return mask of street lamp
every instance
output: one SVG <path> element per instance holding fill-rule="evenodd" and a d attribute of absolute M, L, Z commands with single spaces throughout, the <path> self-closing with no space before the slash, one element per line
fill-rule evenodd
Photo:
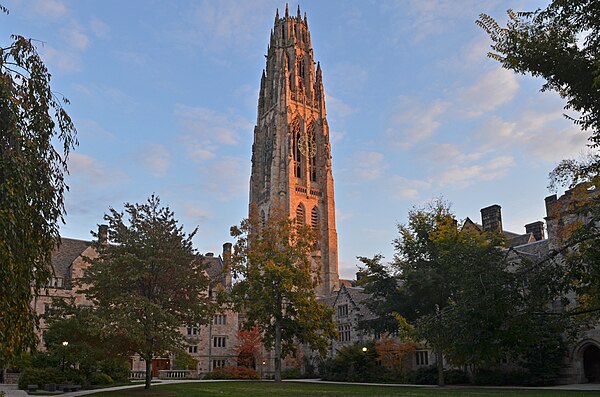
<path fill-rule="evenodd" d="M 63 341 L 62 343 L 63 347 L 62 362 L 62 372 L 66 371 L 65 370 L 65 359 L 66 349 L 69 343 L 68 341 Z"/>
<path fill-rule="evenodd" d="M 362 347 L 362 349 L 363 353 L 366 353 L 368 349 L 367 349 L 366 345 L 365 347 Z"/>

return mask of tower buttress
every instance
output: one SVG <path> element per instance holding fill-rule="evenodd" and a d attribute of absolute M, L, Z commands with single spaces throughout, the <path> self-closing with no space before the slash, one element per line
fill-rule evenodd
<path fill-rule="evenodd" d="M 335 220 L 334 184 L 332 174 L 329 129 L 326 117 L 321 65 L 315 64 L 306 13 L 303 19 L 299 6 L 297 16 L 290 16 L 287 3 L 284 16 L 280 18 L 277 9 L 266 57 L 266 66 L 261 77 L 257 121 L 254 131 L 254 142 L 252 148 L 252 172 L 250 180 L 250 203 L 267 216 L 275 203 L 283 204 L 290 216 L 302 224 L 310 225 L 318 231 L 319 237 L 318 246 L 311 259 L 319 271 L 320 283 L 316 289 L 317 294 L 326 295 L 339 287 L 337 234 Z"/>

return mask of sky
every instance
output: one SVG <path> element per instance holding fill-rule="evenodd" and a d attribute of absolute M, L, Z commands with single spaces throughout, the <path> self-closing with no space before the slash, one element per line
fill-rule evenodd
<path fill-rule="evenodd" d="M 543 220 L 549 173 L 561 159 L 581 156 L 585 149 L 586 135 L 563 117 L 563 100 L 554 92 L 539 92 L 544 81 L 506 71 L 486 56 L 491 40 L 474 22 L 482 12 L 505 22 L 507 9 L 530 11 L 548 4 L 541 0 L 362 0 L 301 1 L 302 14 L 306 11 L 316 61 L 321 61 L 331 139 L 339 253 L 339 270 L 341 278 L 354 278 L 358 257 L 379 254 L 391 261 L 398 223 L 406 222 L 408 211 L 440 196 L 450 204 L 457 218 L 480 222 L 480 208 L 499 203 L 505 229 L 523 234 L 526 223 Z M 198 251 L 220 253 L 223 242 L 232 241 L 228 229 L 247 216 L 253 128 L 256 122 L 259 84 L 276 9 L 285 10 L 284 1 L 258 0 L 254 1 L 62 0 L 2 0 L 11 13 L 0 17 L 0 45 L 7 46 L 13 33 L 36 39 L 39 52 L 52 74 L 52 88 L 70 100 L 66 109 L 77 126 L 79 145 L 70 155 L 65 224 L 61 226 L 61 236 L 88 240 L 110 207 L 121 210 L 125 202 L 140 203 L 155 193 L 171 208 L 187 232 L 199 227 L 194 243 Z M 298 3 L 290 3 L 294 16 Z"/>

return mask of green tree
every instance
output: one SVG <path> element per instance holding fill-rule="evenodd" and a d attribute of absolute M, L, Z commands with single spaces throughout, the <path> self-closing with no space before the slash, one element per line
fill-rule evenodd
<path fill-rule="evenodd" d="M 108 244 L 101 238 L 94 244 L 99 256 L 93 259 L 82 280 L 83 285 L 89 285 L 85 292 L 96 306 L 96 314 L 104 323 L 102 332 L 124 338 L 127 342 L 130 352 L 138 353 L 146 362 L 146 388 L 150 388 L 152 359 L 176 350 L 183 345 L 183 337 L 179 330 L 182 325 L 196 325 L 208 323 L 215 307 L 207 294 L 209 283 L 201 258 L 192 247 L 192 239 L 196 231 L 186 235 L 168 207 L 161 207 L 159 198 L 153 195 L 143 204 L 125 204 L 125 214 L 112 209 L 103 217 L 108 223 Z"/>
<path fill-rule="evenodd" d="M 67 156 L 76 143 L 76 130 L 62 104 L 69 101 L 56 97 L 50 87 L 50 75 L 30 39 L 14 35 L 12 43 L 5 47 L 0 44 L 0 291 L 0 362 L 13 358 L 28 347 L 36 346 L 33 329 L 37 319 L 30 305 L 33 296 L 51 278 L 50 255 L 59 243 L 59 226 L 64 214 L 63 194 L 66 188 L 63 175 L 67 172 Z M 5 7 L 0 6 L 0 11 L 9 13 Z"/>
<path fill-rule="evenodd" d="M 264 336 L 263 341 L 266 347 L 275 349 L 275 381 L 281 382 L 281 359 L 290 354 L 295 354 L 298 343 L 306 343 L 324 355 L 329 344 L 329 338 L 335 335 L 335 328 L 332 319 L 332 311 L 317 301 L 314 291 L 319 279 L 318 270 L 312 260 L 311 255 L 315 247 L 315 232 L 308 226 L 297 226 L 295 220 L 288 218 L 281 208 L 273 208 L 269 217 L 263 224 L 259 218 L 256 208 L 252 206 L 249 218 L 241 222 L 240 226 L 232 226 L 231 233 L 236 240 L 232 257 L 232 269 L 234 276 L 240 279 L 233 288 L 233 296 L 238 306 L 246 315 L 246 328 L 250 329 L 256 325 Z"/>

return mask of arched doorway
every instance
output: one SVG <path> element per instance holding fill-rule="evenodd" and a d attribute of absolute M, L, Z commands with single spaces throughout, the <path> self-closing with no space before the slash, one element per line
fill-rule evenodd
<path fill-rule="evenodd" d="M 595 345 L 589 344 L 583 352 L 584 375 L 588 382 L 593 383 L 600 383 L 600 349 Z"/>

